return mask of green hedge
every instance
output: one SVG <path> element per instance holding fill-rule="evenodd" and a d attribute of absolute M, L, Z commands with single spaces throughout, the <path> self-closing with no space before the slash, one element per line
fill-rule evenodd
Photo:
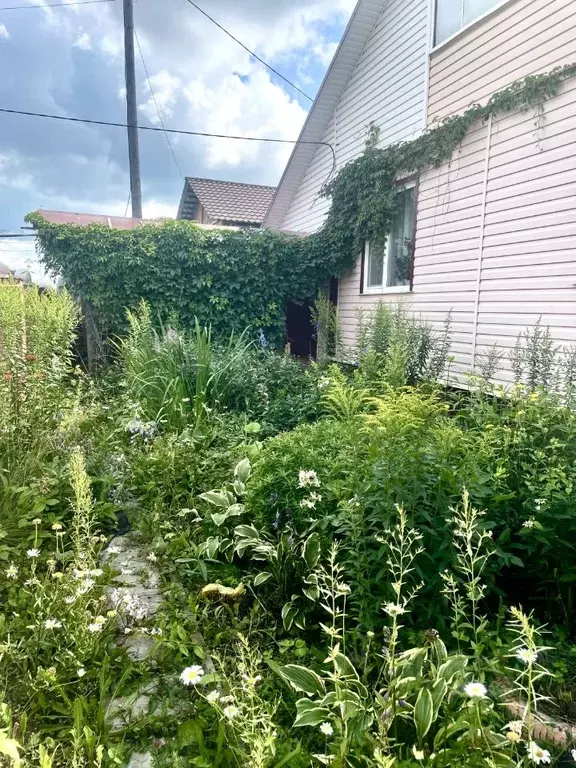
<path fill-rule="evenodd" d="M 204 229 L 188 221 L 169 221 L 159 225 L 151 224 L 127 231 L 96 224 L 84 226 L 49 224 L 37 213 L 26 217 L 38 230 L 39 247 L 43 263 L 50 272 L 62 275 L 69 289 L 91 303 L 100 329 L 105 334 L 122 333 L 126 327 L 126 308 L 134 308 L 142 298 L 150 304 L 154 313 L 165 321 L 176 317 L 182 327 L 191 327 L 195 315 L 205 324 L 211 323 L 217 336 L 249 328 L 262 328 L 271 340 L 281 344 L 285 335 L 285 310 L 288 302 L 311 299 L 331 275 L 338 274 L 348 265 L 317 238 L 302 238 L 265 230 L 234 230 Z"/>

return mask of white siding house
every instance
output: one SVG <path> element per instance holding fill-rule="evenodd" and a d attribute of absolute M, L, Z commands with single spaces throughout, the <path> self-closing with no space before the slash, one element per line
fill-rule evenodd
<path fill-rule="evenodd" d="M 358 308 L 369 308 L 379 301 L 403 301 L 439 328 L 452 310 L 455 370 L 468 371 L 488 345 L 511 348 L 520 332 L 540 319 L 560 344 L 576 342 L 576 80 L 567 80 L 556 95 L 540 110 L 499 115 L 486 124 L 474 124 L 450 162 L 422 174 L 419 180 L 412 280 L 367 283 L 367 264 L 360 259 L 353 270 L 340 278 L 339 303 L 343 341 L 351 346 L 356 340 Z M 373 121 L 380 129 L 380 146 L 411 138 L 443 117 L 463 112 L 471 103 L 485 103 L 491 95 L 522 78 L 576 62 L 576 1 L 565 0 L 461 0 L 462 16 L 453 14 L 458 0 L 360 0 L 301 136 L 335 145 L 338 168 L 361 154 L 368 126 Z M 329 148 L 305 146 L 295 149 L 265 221 L 265 226 L 310 233 L 322 226 L 328 203 L 318 199 L 318 192 L 329 175 L 332 161 Z M 505 366 L 500 378 L 510 379 Z"/>

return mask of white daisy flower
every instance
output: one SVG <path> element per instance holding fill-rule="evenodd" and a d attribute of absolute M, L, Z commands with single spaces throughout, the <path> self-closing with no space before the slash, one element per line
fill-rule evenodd
<path fill-rule="evenodd" d="M 62 623 L 60 621 L 53 619 L 48 619 L 44 621 L 44 628 L 48 630 L 50 630 L 57 629 L 62 627 Z"/>
<path fill-rule="evenodd" d="M 528 746 L 528 758 L 537 765 L 544 764 L 549 764 L 551 761 L 551 756 L 549 751 L 541 748 L 535 741 L 531 741 Z"/>
<path fill-rule="evenodd" d="M 183 670 L 180 676 L 180 680 L 185 686 L 196 685 L 200 683 L 205 673 L 203 668 L 197 665 L 193 665 Z"/>
<path fill-rule="evenodd" d="M 17 576 L 19 571 L 18 567 L 14 565 L 10 565 L 6 571 L 6 577 L 10 579 L 16 579 Z"/>
<path fill-rule="evenodd" d="M 481 683 L 474 682 L 470 682 L 464 686 L 464 691 L 467 696 L 471 698 L 485 698 L 487 694 L 487 690 L 485 686 Z"/>
<path fill-rule="evenodd" d="M 208 702 L 213 703 L 214 703 L 220 699 L 220 695 L 219 691 L 215 689 L 215 690 L 210 691 L 210 693 L 206 696 Z"/>
<path fill-rule="evenodd" d="M 152 552 L 147 555 L 147 560 L 151 562 L 157 562 L 157 558 L 158 559 L 155 553 Z"/>
<path fill-rule="evenodd" d="M 102 624 L 95 622 L 88 624 L 87 628 L 89 632 L 94 633 L 98 633 L 102 631 Z"/>
<path fill-rule="evenodd" d="M 36 558 L 40 556 L 40 550 L 37 548 L 32 548 L 27 550 L 27 557 L 31 559 Z"/>
<path fill-rule="evenodd" d="M 323 722 L 319 727 L 321 733 L 328 737 L 332 736 L 334 731 L 332 725 L 328 722 Z"/>
<path fill-rule="evenodd" d="M 532 650 L 528 648 L 523 647 L 516 651 L 515 655 L 519 660 L 528 665 L 537 661 L 538 656 L 537 652 Z"/>

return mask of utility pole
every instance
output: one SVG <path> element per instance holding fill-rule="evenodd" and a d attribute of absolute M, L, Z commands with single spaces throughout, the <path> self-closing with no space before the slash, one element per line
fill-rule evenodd
<path fill-rule="evenodd" d="M 133 218 L 142 218 L 142 199 L 140 169 L 138 123 L 136 92 L 135 65 L 134 38 L 133 0 L 123 0 L 124 21 L 125 57 L 125 73 L 127 108 L 128 139 L 130 174 L 130 184 Z"/>

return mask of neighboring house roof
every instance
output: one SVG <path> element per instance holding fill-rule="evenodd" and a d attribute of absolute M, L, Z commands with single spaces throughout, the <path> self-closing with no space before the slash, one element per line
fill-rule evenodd
<path fill-rule="evenodd" d="M 199 201 L 207 215 L 214 221 L 253 224 L 261 224 L 272 200 L 275 191 L 274 187 L 191 177 L 187 176 L 178 214 L 179 219 L 194 218 L 197 201 Z"/>
<path fill-rule="evenodd" d="M 321 142 L 334 111 L 382 12 L 386 7 L 389 0 L 359 0 L 305 122 L 299 138 L 300 142 Z M 264 226 L 277 229 L 281 227 L 292 200 L 318 148 L 315 144 L 299 144 L 294 148 L 269 209 L 264 219 Z"/>
<path fill-rule="evenodd" d="M 138 219 L 125 217 L 90 214 L 56 211 L 38 210 L 37 213 L 43 217 L 47 222 L 57 224 L 74 224 L 79 226 L 83 226 L 94 223 L 103 224 L 112 228 L 128 230 L 136 228 L 142 224 L 157 223 L 161 222 L 161 219 Z"/>

